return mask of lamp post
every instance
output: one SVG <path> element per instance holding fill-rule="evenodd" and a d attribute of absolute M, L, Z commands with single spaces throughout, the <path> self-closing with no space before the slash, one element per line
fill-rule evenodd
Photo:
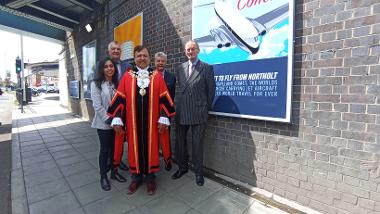
<path fill-rule="evenodd" d="M 15 65 L 17 67 L 15 67 L 18 79 L 19 84 L 18 93 L 21 93 L 21 95 L 18 99 L 20 103 L 21 107 L 21 111 L 23 114 L 23 105 L 25 101 L 26 103 L 26 95 L 25 82 L 24 69 L 23 50 L 23 35 L 21 31 L 20 36 L 21 55 L 21 59 L 18 55 L 16 58 Z"/>
<path fill-rule="evenodd" d="M 22 103 L 25 102 L 26 102 L 26 94 L 25 83 L 24 68 L 24 64 L 23 47 L 23 34 L 21 31 L 20 36 L 21 52 L 21 73 L 22 85 L 23 95 L 22 99 Z M 22 111 L 23 113 L 23 108 Z"/>

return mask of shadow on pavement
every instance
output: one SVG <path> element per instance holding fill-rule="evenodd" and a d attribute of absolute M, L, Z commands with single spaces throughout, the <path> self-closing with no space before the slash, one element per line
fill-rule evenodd
<path fill-rule="evenodd" d="M 25 126 L 31 125 L 42 124 L 44 123 L 57 121 L 71 119 L 73 115 L 72 113 L 65 113 L 61 114 L 57 114 L 44 116 L 34 116 L 36 117 L 31 116 L 27 118 L 19 119 L 17 120 L 18 124 L 18 128 L 21 128 Z"/>
<path fill-rule="evenodd" d="M 54 100 L 58 101 L 59 100 L 59 96 L 58 95 L 56 96 L 51 96 L 43 98 L 46 100 Z"/>
<path fill-rule="evenodd" d="M 0 127 L 0 134 L 10 133 L 12 128 L 12 124 L 5 124 L 3 123 Z M 2 142 L 1 139 L 0 137 L 0 142 Z"/>

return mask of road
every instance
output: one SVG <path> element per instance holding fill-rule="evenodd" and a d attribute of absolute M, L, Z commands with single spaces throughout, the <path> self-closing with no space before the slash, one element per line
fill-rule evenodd
<path fill-rule="evenodd" d="M 0 172 L 0 213 L 5 214 L 12 214 L 11 205 L 11 182 L 10 178 L 11 160 L 11 139 L 12 121 L 13 99 L 13 95 L 11 94 L 5 93 L 0 96 L 0 121 L 2 124 L 0 127 Z"/>

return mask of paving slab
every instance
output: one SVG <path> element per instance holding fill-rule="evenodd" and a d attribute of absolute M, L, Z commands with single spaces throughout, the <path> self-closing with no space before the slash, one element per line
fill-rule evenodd
<path fill-rule="evenodd" d="M 27 192 L 28 198 L 29 203 L 34 203 L 51 197 L 68 191 L 70 190 L 69 186 L 63 177 L 62 179 L 54 180 L 50 182 L 47 182 L 27 188 Z"/>
<path fill-rule="evenodd" d="M 34 203 L 29 204 L 30 214 L 63 214 L 76 209 L 80 207 L 80 205 L 71 191 L 66 192 L 47 199 Z"/>
<path fill-rule="evenodd" d="M 80 162 L 85 160 L 82 155 L 73 155 L 75 156 L 63 157 L 65 158 L 56 159 L 57 164 L 58 166 L 62 167 L 73 164 Z"/>
<path fill-rule="evenodd" d="M 96 182 L 96 183 L 100 184 L 100 176 L 98 171 L 96 170 L 91 170 L 87 171 L 71 175 L 66 177 L 67 180 L 72 189 L 73 189 L 92 183 Z"/>
<path fill-rule="evenodd" d="M 88 171 L 93 169 L 94 170 L 95 170 L 95 166 L 94 168 L 87 160 L 83 161 L 74 163 L 61 167 L 61 171 L 63 175 L 67 177 L 68 176 L 79 173 Z"/>
<path fill-rule="evenodd" d="M 197 186 L 195 182 L 189 182 L 186 184 L 178 188 L 174 191 L 168 192 L 172 196 L 180 199 L 190 206 L 193 207 L 205 200 L 215 193 L 223 188 L 221 185 L 213 181 L 208 181 L 203 185 L 205 186 L 201 187 Z"/>
<path fill-rule="evenodd" d="M 82 205 L 86 205 L 93 202 L 115 194 L 119 193 L 115 188 L 111 188 L 111 190 L 109 191 L 103 191 L 100 186 L 98 182 L 94 182 L 96 183 L 91 183 L 89 184 L 76 189 L 74 189 L 74 193 L 81 204 Z"/>
<path fill-rule="evenodd" d="M 196 205 L 195 209 L 199 212 L 203 214 L 223 214 L 238 213 L 242 213 L 253 203 L 254 199 L 250 197 L 228 189 L 224 188 L 219 191 L 215 193 L 208 198 L 197 205 Z"/>
<path fill-rule="evenodd" d="M 103 213 L 112 214 L 123 214 L 133 210 L 137 208 L 129 201 L 127 197 L 126 197 L 121 193 L 117 193 L 119 194 L 112 195 L 111 197 L 107 197 L 97 201 L 89 204 L 84 207 L 85 212 L 87 213 L 96 214 L 105 214 Z"/>
<path fill-rule="evenodd" d="M 53 161 L 47 161 L 49 162 L 37 163 L 33 164 L 23 167 L 24 173 L 24 175 L 31 175 L 29 174 L 39 173 L 53 169 L 55 169 L 57 168 L 57 164 Z"/>
<path fill-rule="evenodd" d="M 54 159 L 60 159 L 62 158 L 78 155 L 79 157 L 80 153 L 78 151 L 73 148 L 69 149 L 59 151 L 53 152 L 52 151 L 52 155 Z"/>
<path fill-rule="evenodd" d="M 161 213 L 170 214 L 184 214 L 192 208 L 186 204 L 182 201 L 176 198 L 169 195 L 169 194 L 165 194 L 149 202 L 142 207 L 140 208 L 143 213 L 148 214 L 163 214 Z"/>
<path fill-rule="evenodd" d="M 60 179 L 60 178 L 64 176 L 61 173 L 58 168 L 53 168 L 39 173 L 29 174 L 30 175 L 25 175 L 25 183 L 26 187 L 30 187 L 35 185 L 42 184 L 46 182 L 50 182 L 51 181 Z"/>

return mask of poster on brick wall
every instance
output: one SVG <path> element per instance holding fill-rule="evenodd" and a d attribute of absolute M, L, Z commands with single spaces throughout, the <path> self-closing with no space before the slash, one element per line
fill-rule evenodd
<path fill-rule="evenodd" d="M 143 13 L 139 13 L 139 14 L 129 19 L 123 23 L 114 28 L 114 40 L 119 42 L 121 45 L 122 52 L 121 56 L 121 60 L 133 59 L 133 51 L 134 47 L 138 45 L 142 45 L 143 37 Z"/>
<path fill-rule="evenodd" d="M 199 58 L 214 66 L 216 86 L 216 96 L 214 100 L 212 114 L 237 117 L 284 122 L 290 122 L 293 57 L 294 7 L 294 1 L 284 0 L 194 0 L 192 14 L 192 37 L 200 46 Z"/>
<path fill-rule="evenodd" d="M 85 99 L 91 99 L 91 83 L 94 78 L 96 67 L 96 42 L 95 40 L 91 42 L 90 42 L 82 47 L 82 55 L 83 75 L 83 95 Z"/>

